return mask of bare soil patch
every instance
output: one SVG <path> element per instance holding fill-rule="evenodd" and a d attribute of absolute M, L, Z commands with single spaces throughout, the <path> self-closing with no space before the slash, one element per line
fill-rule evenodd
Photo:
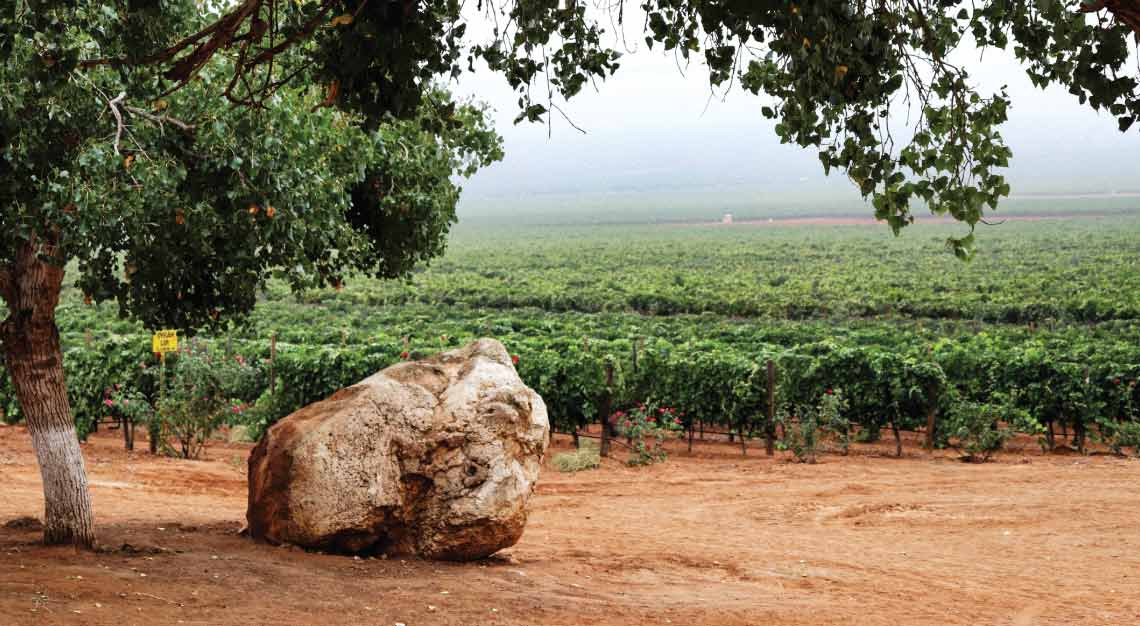
<path fill-rule="evenodd" d="M 600 470 L 564 475 L 547 466 L 540 481 L 527 530 L 520 544 L 485 561 L 463 564 L 336 556 L 258 545 L 236 534 L 244 519 L 246 445 L 217 444 L 203 461 L 182 461 L 124 452 L 115 433 L 101 433 L 85 445 L 102 549 L 95 554 L 38 545 L 34 525 L 9 520 L 42 513 L 40 481 L 26 430 L 0 427 L 0 624 L 204 624 L 549 625 L 612 624 L 803 625 L 848 624 L 896 626 L 964 624 L 1011 625 L 1133 624 L 1140 622 L 1140 461 L 1103 456 L 1042 456 L 1030 442 L 986 465 L 958 463 L 949 453 L 930 457 L 913 447 L 902 460 L 885 456 L 893 444 L 857 446 L 850 457 L 826 455 L 814 467 L 766 457 L 754 447 L 746 458 L 728 442 L 699 442 L 690 456 L 678 442 L 667 464 L 636 469 L 608 460 Z M 557 437 L 556 449 L 569 449 L 569 438 Z"/>

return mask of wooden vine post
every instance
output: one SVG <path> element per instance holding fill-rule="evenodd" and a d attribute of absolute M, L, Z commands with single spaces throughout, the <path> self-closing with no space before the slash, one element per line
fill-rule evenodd
<path fill-rule="evenodd" d="M 152 338 L 152 351 L 159 357 L 160 365 L 158 385 L 159 389 L 158 411 L 163 410 L 165 397 L 166 382 L 166 353 L 171 352 L 178 352 L 178 339 L 176 330 L 160 330 L 155 332 Z M 158 420 L 151 420 L 148 428 L 149 442 L 149 452 L 153 455 L 158 453 L 159 445 L 159 440 L 162 436 L 161 427 Z M 130 445 L 133 447 L 133 440 Z"/>
<path fill-rule="evenodd" d="M 767 369 L 767 394 L 768 405 L 767 407 L 768 417 L 765 428 L 765 438 L 766 456 L 774 456 L 775 440 L 775 384 L 776 378 L 775 363 L 769 358 L 766 363 Z"/>
<path fill-rule="evenodd" d="M 611 405 L 612 401 L 611 392 L 614 376 L 614 368 L 612 362 L 607 361 L 605 364 L 605 377 L 606 385 L 599 398 L 598 407 L 599 417 L 601 422 L 600 449 L 600 456 L 608 458 L 610 449 L 609 426 L 608 428 L 612 407 Z"/>
<path fill-rule="evenodd" d="M 929 454 L 933 454 L 935 445 L 935 436 L 936 418 L 937 406 L 932 403 L 928 409 L 926 435 L 926 446 Z"/>
<path fill-rule="evenodd" d="M 632 373 L 636 376 L 638 372 L 638 343 L 636 340 L 632 346 Z M 626 441 L 627 445 L 632 446 L 632 435 L 627 433 Z M 615 432 L 616 435 L 616 424 L 614 424 Z"/>
<path fill-rule="evenodd" d="M 929 454 L 933 455 L 935 447 L 935 431 L 936 425 L 937 403 L 935 399 L 940 390 L 933 383 L 927 388 L 928 402 L 929 404 L 927 416 L 926 441 L 926 446 Z M 933 345 L 928 345 L 928 355 L 932 355 L 933 351 Z"/>
<path fill-rule="evenodd" d="M 269 387 L 270 393 L 275 393 L 275 365 L 276 355 L 277 335 L 276 331 L 271 333 L 270 344 L 269 377 Z"/>
<path fill-rule="evenodd" d="M 739 420 L 737 428 L 743 457 L 747 455 L 747 447 L 745 435 L 745 424 L 746 418 L 742 415 Z"/>
<path fill-rule="evenodd" d="M 151 455 L 158 455 L 159 441 L 161 435 L 161 426 L 158 419 L 151 419 L 148 425 L 148 450 Z M 159 353 L 160 362 L 159 383 L 159 411 L 164 404 L 166 383 L 166 366 L 165 351 Z"/>

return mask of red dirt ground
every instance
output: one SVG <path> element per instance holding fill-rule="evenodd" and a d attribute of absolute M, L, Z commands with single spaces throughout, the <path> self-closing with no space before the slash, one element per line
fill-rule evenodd
<path fill-rule="evenodd" d="M 248 446 L 220 444 L 210 448 L 207 461 L 184 461 L 124 453 L 112 432 L 85 445 L 103 552 L 91 553 L 39 546 L 36 531 L 0 527 L 0 624 L 133 624 L 508 625 L 643 624 L 730 625 L 1054 625 L 1140 623 L 1140 461 L 1102 456 L 1042 456 L 1029 441 L 989 464 L 963 464 L 948 454 L 929 457 L 912 446 L 903 460 L 886 457 L 887 446 L 857 446 L 850 458 L 825 454 L 817 466 L 801 465 L 722 443 L 700 443 L 692 456 L 678 446 L 667 464 L 631 469 L 614 460 L 598 471 L 564 475 L 547 466 L 539 483 L 527 531 L 519 544 L 486 561 L 464 564 L 353 558 L 258 545 L 237 535 L 246 508 L 244 469 Z M 0 524 L 20 516 L 42 514 L 39 478 L 25 429 L 0 427 Z M 556 447 L 568 449 L 568 438 L 558 437 Z"/>

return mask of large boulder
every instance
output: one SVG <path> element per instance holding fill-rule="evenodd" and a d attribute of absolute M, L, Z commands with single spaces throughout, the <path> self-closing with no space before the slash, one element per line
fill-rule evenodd
<path fill-rule="evenodd" d="M 253 538 L 276 544 L 285 543 L 338 552 L 364 552 L 458 560 L 481 558 L 516 543 L 524 530 L 527 508 L 549 440 L 549 424 L 544 400 L 520 380 L 505 349 L 499 341 L 484 339 L 426 360 L 396 364 L 324 400 L 301 409 L 270 427 L 249 458 L 248 530 Z"/>

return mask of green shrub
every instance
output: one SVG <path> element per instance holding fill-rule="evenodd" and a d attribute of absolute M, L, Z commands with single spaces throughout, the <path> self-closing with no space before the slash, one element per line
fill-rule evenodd
<path fill-rule="evenodd" d="M 598 446 L 593 441 L 586 439 L 581 439 L 579 448 L 574 451 L 555 455 L 552 459 L 552 463 L 560 472 L 575 472 L 599 468 L 601 464 Z"/>
<path fill-rule="evenodd" d="M 957 448 L 965 453 L 964 460 L 975 462 L 984 462 L 989 460 L 994 453 L 1001 450 L 1009 439 L 1017 432 L 1038 433 L 1042 427 L 1026 411 L 1019 409 L 1007 396 L 995 395 L 991 402 L 982 403 L 969 401 L 960 401 L 952 404 L 945 423 L 949 436 L 957 441 Z"/>
<path fill-rule="evenodd" d="M 1106 420 L 1100 420 L 1099 425 L 1099 431 L 1104 442 L 1114 454 L 1124 454 L 1125 448 L 1132 448 L 1134 454 L 1140 454 L 1140 422 L 1130 422 Z"/>
<path fill-rule="evenodd" d="M 144 394 L 133 388 L 116 385 L 107 390 L 107 396 L 104 401 L 104 405 L 110 413 L 119 419 L 124 438 L 124 445 L 127 450 L 134 450 L 134 435 L 136 426 L 149 427 L 155 420 L 155 414 L 154 409 Z"/>
<path fill-rule="evenodd" d="M 816 462 L 816 457 L 821 439 L 825 437 L 834 439 L 843 454 L 847 453 L 850 443 L 850 422 L 844 414 L 847 406 L 840 390 L 827 388 L 816 404 L 799 410 L 797 416 L 786 409 L 782 410 L 778 418 L 783 425 L 784 436 L 779 443 L 780 448 L 792 452 L 796 461 L 812 464 Z"/>
<path fill-rule="evenodd" d="M 840 389 L 827 389 L 821 399 L 817 407 L 819 425 L 824 429 L 829 437 L 835 441 L 842 454 L 847 455 L 851 440 L 851 424 L 845 413 L 848 406 Z"/>
<path fill-rule="evenodd" d="M 246 437 L 252 441 L 259 441 L 267 429 L 282 418 L 288 415 L 298 408 L 291 405 L 288 399 L 284 394 L 276 393 L 266 390 L 256 401 L 241 414 L 241 424 L 247 428 Z"/>

